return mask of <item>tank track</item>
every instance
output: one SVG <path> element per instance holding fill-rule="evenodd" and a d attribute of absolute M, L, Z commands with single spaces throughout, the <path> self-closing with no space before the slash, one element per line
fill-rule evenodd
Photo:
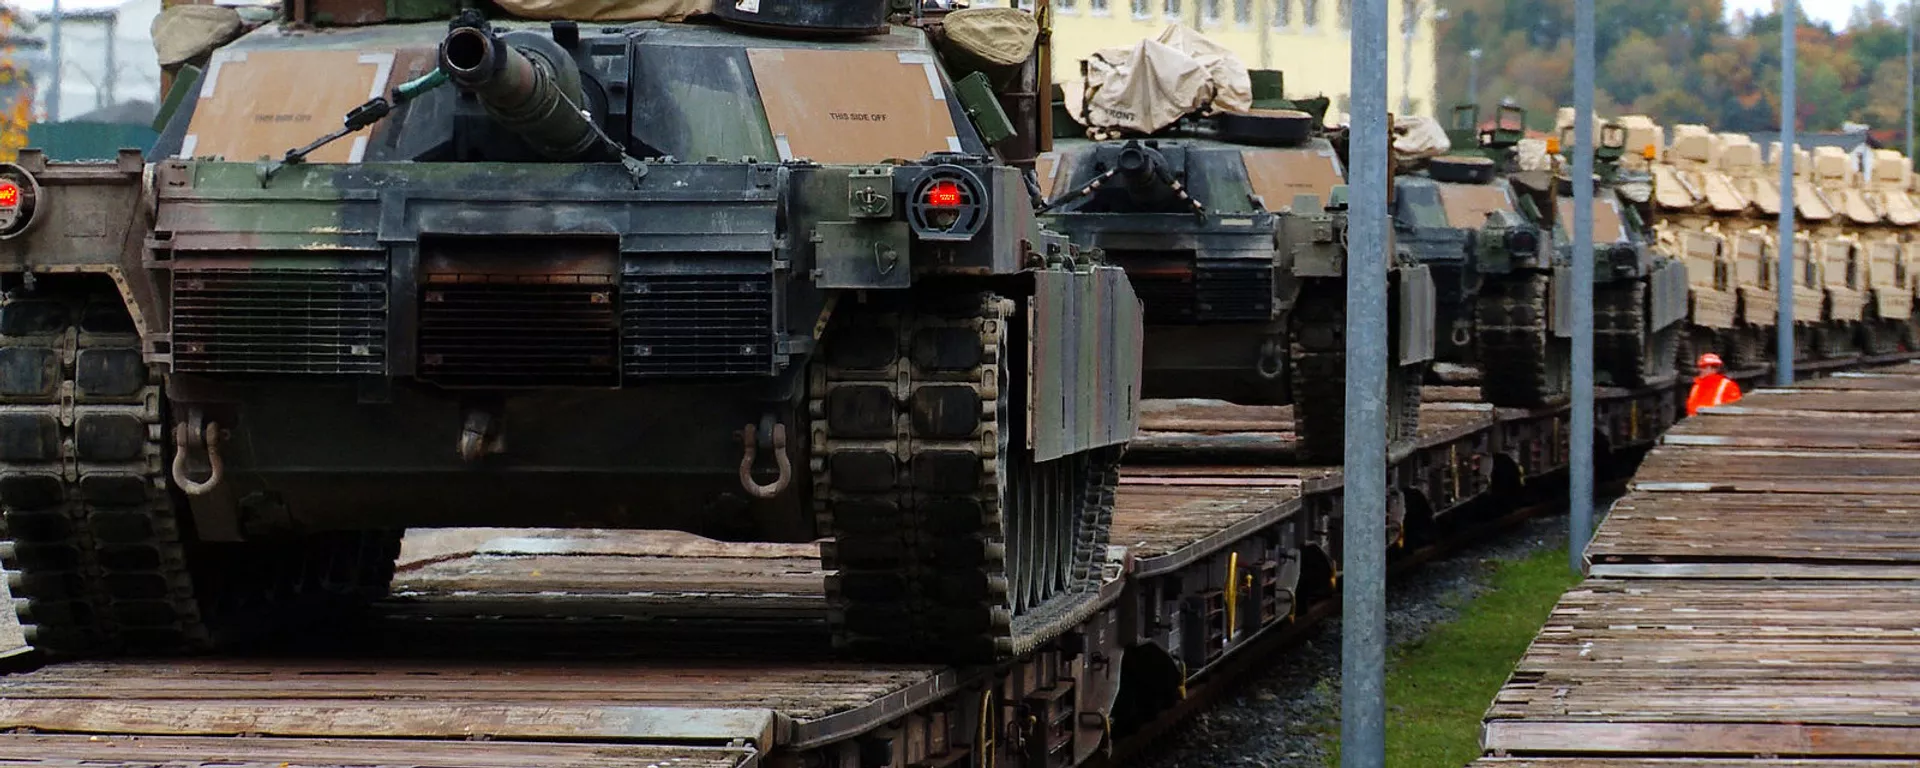
<path fill-rule="evenodd" d="M 994 661 L 1024 653 L 1068 630 L 1094 610 L 1112 518 L 1120 449 L 1107 447 L 1036 465 L 1025 447 L 1025 338 L 1015 300 L 978 294 L 955 306 L 905 308 L 843 305 L 835 311 L 837 328 L 810 372 L 810 439 L 814 505 L 823 536 L 822 562 L 836 648 L 867 658 L 912 658 L 964 663 Z"/>
<path fill-rule="evenodd" d="M 1304 289 L 1290 316 L 1290 359 L 1288 368 L 1293 395 L 1294 425 L 1301 462 L 1335 466 L 1344 462 L 1345 431 L 1346 319 L 1344 291 L 1315 293 Z M 1402 450 L 1418 437 L 1422 382 L 1426 366 L 1401 366 L 1389 363 L 1386 412 L 1389 452 Z M 1397 328 L 1397 321 L 1390 319 L 1390 329 Z M 1397 331 L 1390 330 L 1390 344 Z"/>
<path fill-rule="evenodd" d="M 1497 407 L 1529 407 L 1556 403 L 1568 397 L 1568 356 L 1556 356 L 1555 344 L 1565 344 L 1552 336 L 1550 307 L 1551 275 L 1544 273 L 1524 273 L 1485 280 L 1475 304 L 1475 319 L 1482 366 L 1482 398 Z"/>
<path fill-rule="evenodd" d="M 44 653 L 60 656 L 201 651 L 264 633 L 286 614 L 268 606 L 299 611 L 315 608 L 315 598 L 384 595 L 398 554 L 400 532 L 322 534 L 282 544 L 196 544 L 166 479 L 165 417 L 160 377 L 143 363 L 138 337 L 116 295 L 8 297 L 0 309 L 0 455 L 0 561 L 9 574 L 14 606 L 29 643 Z M 343 570 L 341 554 L 357 555 Z M 301 616 L 319 622 L 327 619 L 318 613 Z"/>
<path fill-rule="evenodd" d="M 1644 278 L 1598 284 L 1594 286 L 1595 325 L 1594 330 L 1594 349 L 1596 378 L 1605 375 L 1615 387 L 1643 387 L 1673 374 L 1668 368 L 1680 346 L 1678 339 L 1673 339 L 1670 346 L 1660 345 L 1661 338 L 1670 338 L 1676 334 L 1675 328 L 1666 330 L 1667 337 L 1659 337 L 1645 327 L 1648 284 Z"/>

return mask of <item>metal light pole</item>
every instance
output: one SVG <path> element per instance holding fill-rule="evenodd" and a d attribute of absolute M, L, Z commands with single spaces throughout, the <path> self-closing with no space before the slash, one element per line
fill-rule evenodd
<path fill-rule="evenodd" d="M 1576 0 L 1574 84 L 1576 107 L 1573 165 L 1574 213 L 1572 287 L 1572 312 L 1574 328 L 1572 343 L 1572 395 L 1570 445 L 1570 518 L 1569 557 L 1574 573 L 1581 573 L 1584 551 L 1592 531 L 1594 398 L 1593 305 L 1594 262 L 1593 235 L 1593 170 L 1594 148 L 1593 126 L 1595 26 L 1593 0 Z"/>
<path fill-rule="evenodd" d="M 1778 217 L 1777 278 L 1777 344 L 1775 382 L 1776 386 L 1788 386 L 1794 382 L 1794 329 L 1793 262 L 1796 215 L 1794 188 L 1794 168 L 1796 136 L 1796 106 L 1797 74 L 1796 63 L 1797 3 L 1793 0 L 1784 0 L 1782 11 L 1782 89 L 1779 158 L 1781 198 Z"/>
<path fill-rule="evenodd" d="M 1402 92 L 1400 100 L 1399 114 L 1408 115 L 1412 113 L 1411 87 L 1412 82 L 1413 47 L 1419 20 L 1424 14 L 1426 4 L 1417 0 L 1404 0 L 1401 4 L 1403 11 L 1402 28 L 1403 46 L 1402 69 Z"/>
<path fill-rule="evenodd" d="M 61 53 L 61 41 L 62 13 L 60 0 L 52 0 L 50 15 L 49 46 L 49 55 L 51 63 L 51 73 L 47 103 L 47 122 L 58 122 L 60 118 L 60 101 L 62 85 L 62 73 L 64 62 Z"/>
<path fill-rule="evenodd" d="M 1906 31 L 1905 88 L 1905 153 L 1911 165 L 1914 154 L 1914 46 L 1913 1 L 1908 0 L 1906 7 L 1905 22 Z"/>
<path fill-rule="evenodd" d="M 1389 242 L 1388 217 L 1389 152 L 1386 0 L 1362 0 L 1353 4 L 1351 43 L 1351 109 L 1346 340 L 1346 414 L 1343 480 L 1342 553 L 1346 575 L 1343 591 L 1341 763 L 1343 768 L 1385 768 L 1384 668 L 1385 664 L 1386 382 L 1389 353 L 1386 308 Z"/>
<path fill-rule="evenodd" d="M 1470 65 L 1468 100 L 1468 104 L 1478 105 L 1478 73 L 1479 65 L 1482 54 L 1482 49 L 1476 48 L 1469 51 Z"/>

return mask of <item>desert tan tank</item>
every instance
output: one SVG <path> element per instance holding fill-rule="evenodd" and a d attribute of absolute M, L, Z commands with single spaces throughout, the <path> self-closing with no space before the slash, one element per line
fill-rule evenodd
<path fill-rule="evenodd" d="M 1884 149 L 1874 151 L 1863 191 L 1868 203 L 1882 219 L 1882 226 L 1873 229 L 1868 262 L 1869 310 L 1873 317 L 1862 340 L 1869 353 L 1881 354 L 1913 346 L 1914 258 L 1918 254 L 1912 233 L 1913 226 L 1920 223 L 1920 208 L 1907 194 L 1912 174 L 1910 163 L 1902 153 Z"/>
<path fill-rule="evenodd" d="M 1816 147 L 1804 175 L 1796 171 L 1796 204 L 1801 196 L 1819 199 L 1830 214 L 1819 223 L 1809 223 L 1808 231 L 1817 237 L 1816 252 L 1822 265 L 1820 286 L 1825 294 L 1826 311 L 1815 348 L 1824 359 L 1856 355 L 1861 328 L 1867 319 L 1866 260 L 1866 231 L 1880 223 L 1878 217 L 1855 184 L 1857 172 L 1851 157 L 1837 147 Z M 1807 206 L 1801 205 L 1802 217 L 1807 217 Z"/>
<path fill-rule="evenodd" d="M 1767 355 L 1772 355 L 1772 335 L 1777 319 L 1777 292 L 1775 288 L 1775 259 L 1777 239 L 1774 229 L 1777 222 L 1779 200 L 1777 190 L 1771 185 L 1766 186 L 1771 203 L 1763 204 L 1751 193 L 1755 187 L 1749 181 L 1766 172 L 1758 145 L 1745 134 L 1723 133 L 1718 135 L 1718 168 L 1731 187 L 1747 204 L 1743 217 L 1725 224 L 1737 303 L 1736 344 L 1758 344 Z M 1820 307 L 1818 290 L 1806 289 L 1806 317 L 1817 317 Z"/>
<path fill-rule="evenodd" d="M 1663 250 L 1681 261 L 1687 270 L 1689 289 L 1689 340 L 1692 350 L 1719 352 L 1735 370 L 1763 363 L 1757 335 L 1741 333 L 1738 327 L 1739 309 L 1735 278 L 1735 243 L 1729 232 L 1738 232 L 1751 205 L 1719 167 L 1720 138 L 1703 125 L 1676 125 L 1672 145 L 1650 168 L 1654 179 L 1654 201 L 1657 212 L 1656 230 Z"/>
<path fill-rule="evenodd" d="M 1757 213 L 1745 235 L 1760 238 L 1760 253 L 1752 265 L 1755 275 L 1752 288 L 1742 287 L 1742 315 L 1752 324 L 1765 314 L 1769 328 L 1777 316 L 1776 263 L 1779 240 L 1777 225 L 1782 199 L 1778 183 L 1779 173 L 1777 162 L 1763 162 L 1757 145 L 1748 140 L 1725 142 L 1721 156 L 1721 166 L 1734 182 L 1736 190 L 1751 202 Z M 1796 359 L 1809 358 L 1813 338 L 1821 322 L 1824 296 L 1819 286 L 1820 263 L 1813 258 L 1815 237 L 1805 230 L 1807 221 L 1802 219 L 1793 246 L 1793 289 Z M 1796 208 L 1803 213 L 1810 210 L 1822 221 L 1832 213 L 1817 201 L 1801 194 L 1796 200 Z M 1742 239 L 1742 263 L 1752 247 L 1751 239 Z M 1778 157 L 1778 143 L 1772 145 L 1772 157 Z"/>

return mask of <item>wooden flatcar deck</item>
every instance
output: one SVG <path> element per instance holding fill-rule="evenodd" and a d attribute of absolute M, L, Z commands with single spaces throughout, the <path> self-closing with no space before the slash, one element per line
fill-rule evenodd
<path fill-rule="evenodd" d="M 1615 504 L 1587 551 L 1589 578 L 1564 596 L 1486 714 L 1482 737 L 1488 757 L 1475 768 L 1860 768 L 1919 764 L 1920 752 L 1920 366 L 1904 365 L 1868 374 L 1851 374 L 1780 390 L 1759 390 L 1738 403 L 1680 422 L 1644 461 L 1630 494 Z"/>

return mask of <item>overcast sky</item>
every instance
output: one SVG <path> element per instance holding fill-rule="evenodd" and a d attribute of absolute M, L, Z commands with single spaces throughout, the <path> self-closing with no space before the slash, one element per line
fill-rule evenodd
<path fill-rule="evenodd" d="M 1865 4 L 1864 0 L 1800 0 L 1799 4 L 1805 14 L 1815 21 L 1825 22 L 1836 30 L 1844 27 L 1852 10 Z M 1770 11 L 1776 6 L 1776 0 L 1724 0 L 1728 10 Z M 1889 7 L 1897 4 L 1897 0 L 1884 2 Z"/>

